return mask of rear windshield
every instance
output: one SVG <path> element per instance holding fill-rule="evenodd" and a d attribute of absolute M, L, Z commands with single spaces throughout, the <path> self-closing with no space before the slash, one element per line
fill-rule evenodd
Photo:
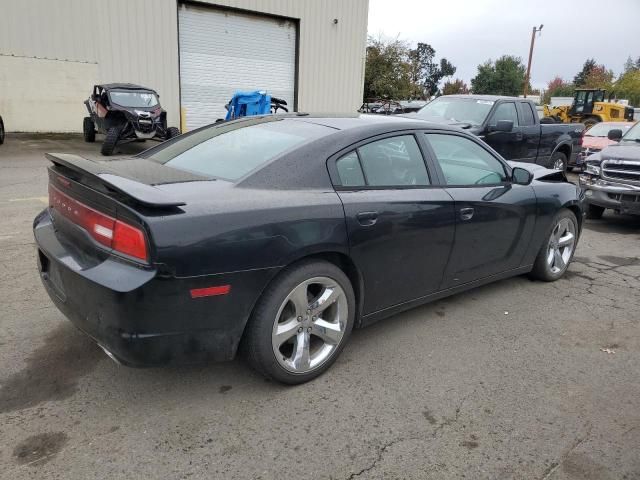
<path fill-rule="evenodd" d="M 330 128 L 305 122 L 280 119 L 260 119 L 206 127 L 184 136 L 162 148 L 152 150 L 145 157 L 170 167 L 210 177 L 235 181 L 280 155 L 331 132 Z"/>

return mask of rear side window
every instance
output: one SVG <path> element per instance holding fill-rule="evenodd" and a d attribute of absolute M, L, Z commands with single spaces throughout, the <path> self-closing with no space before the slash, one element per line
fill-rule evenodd
<path fill-rule="evenodd" d="M 349 187 L 361 187 L 366 185 L 363 173 L 360 164 L 357 153 L 354 151 L 344 156 L 337 160 L 336 165 L 342 186 Z"/>
<path fill-rule="evenodd" d="M 405 186 L 425 186 L 430 184 L 426 168 L 421 152 L 413 135 L 404 135 L 384 139 L 367 144 L 359 148 L 358 152 L 366 181 L 368 186 L 388 186 L 392 187 Z"/>
<path fill-rule="evenodd" d="M 148 158 L 170 167 L 191 172 L 209 177 L 235 181 L 280 155 L 331 132 L 329 128 L 315 124 L 283 120 L 257 120 L 209 127 L 184 136 L 162 148 L 152 151 Z"/>
<path fill-rule="evenodd" d="M 534 113 L 531 106 L 528 102 L 522 102 L 521 107 L 523 115 L 522 124 L 524 126 L 530 126 L 535 125 L 535 120 Z"/>
<path fill-rule="evenodd" d="M 440 134 L 426 134 L 427 139 L 435 153 L 436 159 L 444 174 L 447 185 L 466 186 L 494 184 L 499 184 L 506 181 L 507 177 L 503 164 L 486 150 L 472 140 L 461 136 Z"/>

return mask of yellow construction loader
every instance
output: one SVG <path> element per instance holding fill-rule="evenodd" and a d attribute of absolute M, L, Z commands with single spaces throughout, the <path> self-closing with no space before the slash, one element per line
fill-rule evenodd
<path fill-rule="evenodd" d="M 624 121 L 633 121 L 634 109 L 621 104 L 605 101 L 606 94 L 606 90 L 600 89 L 576 89 L 574 99 L 571 105 L 554 106 L 544 105 L 543 109 L 545 117 L 552 117 L 556 122 L 569 123 L 584 123 L 588 128 L 596 123 L 603 121 L 609 122 Z"/>

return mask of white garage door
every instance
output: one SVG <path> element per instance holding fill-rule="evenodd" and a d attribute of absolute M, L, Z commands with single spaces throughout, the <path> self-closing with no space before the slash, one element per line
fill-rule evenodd
<path fill-rule="evenodd" d="M 181 4 L 179 10 L 179 36 L 181 105 L 186 121 L 186 129 L 190 130 L 211 123 L 226 116 L 225 106 L 236 90 L 266 90 L 270 95 L 287 100 L 289 111 L 293 111 L 295 90 L 296 24 L 291 21 L 212 8 Z"/>

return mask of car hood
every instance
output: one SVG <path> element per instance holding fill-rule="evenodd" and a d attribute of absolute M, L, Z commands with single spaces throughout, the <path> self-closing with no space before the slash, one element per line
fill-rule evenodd
<path fill-rule="evenodd" d="M 616 144 L 608 146 L 599 152 L 589 156 L 587 160 L 591 161 L 614 160 L 629 160 L 640 161 L 640 143 L 631 144 L 629 143 L 616 143 Z"/>
<path fill-rule="evenodd" d="M 585 136 L 583 139 L 582 148 L 597 149 L 602 149 L 617 142 L 610 140 L 606 137 L 596 137 Z"/>

